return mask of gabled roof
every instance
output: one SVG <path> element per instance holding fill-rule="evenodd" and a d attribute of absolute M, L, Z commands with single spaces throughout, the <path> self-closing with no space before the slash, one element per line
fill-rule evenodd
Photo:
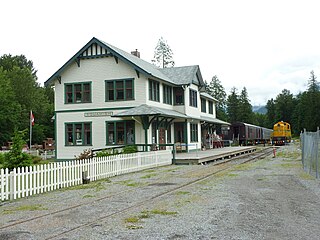
<path fill-rule="evenodd" d="M 169 77 L 175 84 L 179 85 L 192 84 L 192 83 L 197 85 L 200 86 L 204 85 L 204 84 L 200 70 L 199 66 L 197 65 L 192 65 L 194 66 L 190 66 L 176 67 L 159 69 L 162 73 Z"/>
<path fill-rule="evenodd" d="M 176 111 L 162 108 L 158 107 L 151 106 L 144 104 L 138 106 L 125 111 L 119 113 L 112 116 L 113 117 L 121 117 L 140 116 L 157 116 L 157 115 L 161 116 L 179 118 L 187 118 L 187 116 L 186 115 Z"/>
<path fill-rule="evenodd" d="M 98 39 L 94 37 L 82 48 L 59 69 L 45 82 L 45 86 L 52 84 L 54 80 L 61 79 L 61 75 L 64 70 L 71 64 L 75 62 L 80 66 L 82 59 L 97 57 L 106 57 L 110 56 L 116 58 L 116 62 L 119 59 L 133 67 L 138 74 L 142 73 L 149 77 L 153 77 L 165 81 L 174 85 L 182 85 L 194 83 L 195 84 L 201 86 L 203 85 L 203 81 L 199 67 L 200 66 L 177 67 L 161 69 L 150 63 L 141 59 L 114 46 Z"/>
<path fill-rule="evenodd" d="M 216 102 L 217 102 L 219 101 L 207 93 L 205 92 L 200 92 L 200 96 L 203 97 L 207 98 Z"/>
<path fill-rule="evenodd" d="M 168 82 L 174 84 L 174 82 L 168 77 L 161 72 L 156 66 L 122 50 L 113 46 L 94 37 L 70 59 L 57 71 L 45 82 L 46 86 L 51 84 L 54 80 L 58 78 L 65 69 L 71 64 L 76 62 L 80 65 L 81 58 L 91 58 L 93 55 L 88 55 L 88 48 L 90 53 L 92 50 L 92 46 L 94 45 L 104 50 L 99 50 L 99 54 L 95 55 L 97 57 L 112 56 L 121 60 L 127 63 L 133 67 L 137 72 L 142 73 L 150 77 L 154 77 Z"/>

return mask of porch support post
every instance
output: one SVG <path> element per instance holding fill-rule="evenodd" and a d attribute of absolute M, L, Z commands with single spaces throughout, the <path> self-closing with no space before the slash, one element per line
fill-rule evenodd
<path fill-rule="evenodd" d="M 143 128 L 145 131 L 145 149 L 143 150 L 147 151 L 148 137 L 148 130 L 150 125 L 149 118 L 148 116 L 141 116 L 141 120 L 143 127 Z"/>
<path fill-rule="evenodd" d="M 185 138 L 184 136 L 184 141 L 186 144 L 186 152 L 188 152 L 188 123 L 187 125 L 188 122 L 186 118 L 185 121 L 185 125 L 184 129 L 185 135 L 184 133 Z"/>

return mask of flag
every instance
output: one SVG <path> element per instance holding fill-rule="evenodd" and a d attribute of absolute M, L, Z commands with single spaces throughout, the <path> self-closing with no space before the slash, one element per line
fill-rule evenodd
<path fill-rule="evenodd" d="M 35 123 L 35 121 L 34 116 L 31 110 L 30 115 L 30 122 L 33 127 Z"/>

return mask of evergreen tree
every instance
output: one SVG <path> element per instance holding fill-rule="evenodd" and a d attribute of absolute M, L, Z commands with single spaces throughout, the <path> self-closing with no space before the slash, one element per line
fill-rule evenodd
<path fill-rule="evenodd" d="M 170 47 L 166 41 L 165 41 L 162 36 L 158 41 L 157 45 L 154 52 L 154 58 L 152 61 L 155 65 L 161 68 L 165 68 L 172 67 L 176 64 L 175 63 L 173 59 L 173 53 Z"/>
<path fill-rule="evenodd" d="M 237 90 L 234 86 L 231 90 L 230 94 L 227 99 L 227 107 L 228 119 L 230 123 L 233 123 L 239 121 L 239 117 L 238 119 L 239 114 L 238 110 L 239 106 L 239 97 L 237 93 Z"/>
<path fill-rule="evenodd" d="M 294 107 L 295 107 L 294 102 L 293 94 L 291 94 L 289 90 L 285 89 L 276 97 L 275 104 L 276 122 L 281 121 L 283 121 L 291 123 L 293 117 Z"/>
<path fill-rule="evenodd" d="M 217 118 L 218 118 L 225 121 L 227 120 L 226 107 L 226 95 L 227 97 L 225 90 L 217 76 L 215 74 L 212 79 L 210 83 L 206 85 L 206 92 L 213 97 L 218 100 L 217 104 L 216 105 L 216 112 Z"/>
<path fill-rule="evenodd" d="M 319 92 L 319 84 L 316 79 L 317 79 L 315 75 L 313 69 L 310 73 L 311 76 L 310 77 L 308 83 L 308 92 Z"/>
<path fill-rule="evenodd" d="M 247 123 L 253 123 L 253 115 L 252 106 L 248 97 L 248 93 L 246 87 L 244 87 L 241 92 L 240 96 L 239 97 L 239 102 L 238 117 L 239 121 Z"/>
<path fill-rule="evenodd" d="M 267 118 L 266 116 L 267 120 L 266 118 L 268 128 L 273 128 L 273 125 L 277 122 L 276 120 L 276 116 L 275 103 L 273 98 L 271 98 L 271 99 L 267 101 L 267 106 L 266 104 L 267 112 L 266 114 Z"/>

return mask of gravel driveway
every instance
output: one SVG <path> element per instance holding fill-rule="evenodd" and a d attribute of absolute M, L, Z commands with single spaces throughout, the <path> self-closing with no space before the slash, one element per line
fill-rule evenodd
<path fill-rule="evenodd" d="M 72 188 L 67 190 L 61 190 L 10 202 L 3 203 L 0 207 L 0 239 L 58 239 L 319 239 L 320 233 L 320 181 L 304 173 L 301 166 L 299 145 L 292 144 L 277 150 L 276 158 L 269 157 L 258 161 L 235 166 L 231 169 L 219 173 L 205 180 L 163 196 L 156 198 L 152 198 L 157 194 L 198 177 L 196 173 L 182 174 L 195 169 L 202 170 L 209 169 L 211 165 L 201 166 L 169 166 L 116 177 L 110 179 Z M 44 214 L 48 214 L 44 217 L 5 228 L 5 226 Z M 128 208 L 120 214 L 112 215 L 113 211 Z M 66 231 L 73 228 L 73 231 L 58 235 L 61 231 Z M 143 202 L 137 207 L 129 208 L 138 202 Z M 90 203 L 77 208 L 75 204 Z M 58 211 L 70 207 L 68 211 Z M 87 224 L 80 228 L 80 224 Z"/>

